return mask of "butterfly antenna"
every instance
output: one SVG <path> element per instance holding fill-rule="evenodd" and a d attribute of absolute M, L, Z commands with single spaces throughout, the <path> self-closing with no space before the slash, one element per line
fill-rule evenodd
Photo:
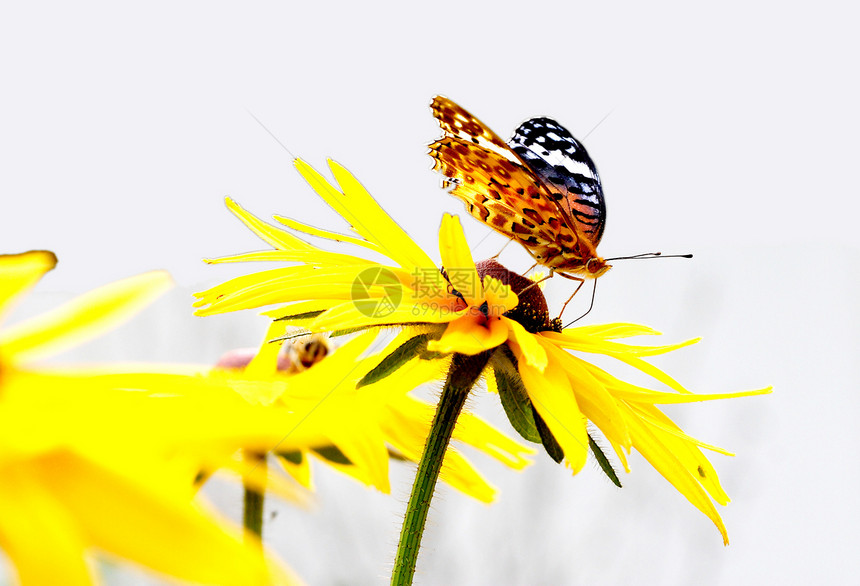
<path fill-rule="evenodd" d="M 597 279 L 593 279 L 593 288 L 590 305 L 587 311 L 561 328 L 564 329 L 570 326 L 583 318 L 591 312 L 593 308 L 596 295 L 596 289 Z"/>
<path fill-rule="evenodd" d="M 284 144 L 269 128 L 264 125 L 262 121 L 253 114 L 250 110 L 246 108 L 246 112 L 273 138 L 289 155 L 294 161 L 297 158 Z"/>
<path fill-rule="evenodd" d="M 635 255 L 618 257 L 608 258 L 603 260 L 610 261 L 634 259 L 658 258 L 694 258 L 691 253 L 686 254 L 664 255 L 660 252 L 654 252 L 650 253 L 643 253 Z"/>
<path fill-rule="evenodd" d="M 581 140 L 584 140 L 598 128 L 610 115 L 614 112 L 615 108 L 613 108 L 598 122 L 597 122 L 591 130 L 583 136 Z"/>

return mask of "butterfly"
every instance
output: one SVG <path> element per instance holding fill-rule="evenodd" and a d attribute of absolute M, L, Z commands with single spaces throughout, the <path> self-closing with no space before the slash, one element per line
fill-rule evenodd
<path fill-rule="evenodd" d="M 605 227 L 606 209 L 601 182 L 596 167 L 582 144 L 557 122 L 548 118 L 533 118 L 520 125 L 507 143 L 473 115 L 447 97 L 436 96 L 430 106 L 443 131 L 443 136 L 429 146 L 435 169 L 444 176 L 443 187 L 464 202 L 470 214 L 503 235 L 522 244 L 537 263 L 548 267 L 551 272 L 582 283 L 585 278 L 597 278 L 612 267 L 595 252 Z"/>

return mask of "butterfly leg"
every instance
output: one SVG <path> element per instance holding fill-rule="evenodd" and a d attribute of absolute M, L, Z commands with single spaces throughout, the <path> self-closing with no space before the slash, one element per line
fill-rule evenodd
<path fill-rule="evenodd" d="M 555 274 L 552 270 L 548 275 L 532 283 L 516 294 L 519 296 L 521 296 L 526 292 L 532 288 L 549 279 Z"/>
<path fill-rule="evenodd" d="M 568 299 L 563 305 L 560 313 L 558 317 L 560 319 L 564 312 L 567 306 L 574 297 L 578 292 L 584 283 L 584 279 L 577 277 L 560 273 L 559 274 L 563 277 L 567 278 L 571 280 L 578 281 L 578 285 L 572 294 Z"/>
<path fill-rule="evenodd" d="M 583 285 L 585 280 L 581 278 L 558 273 L 571 280 L 578 281 L 579 283 L 577 287 L 571 296 L 564 304 L 558 317 L 559 321 L 566 307 Z M 595 278 L 591 301 L 589 307 L 582 315 L 565 325 L 564 328 L 568 327 L 577 321 L 578 321 L 590 313 L 593 308 L 596 292 L 596 280 Z"/>

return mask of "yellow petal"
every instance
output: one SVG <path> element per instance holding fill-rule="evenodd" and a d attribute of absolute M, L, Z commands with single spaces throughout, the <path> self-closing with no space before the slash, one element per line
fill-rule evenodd
<path fill-rule="evenodd" d="M 486 318 L 481 314 L 469 313 L 450 322 L 439 340 L 433 340 L 428 343 L 428 350 L 435 352 L 448 353 L 456 352 L 461 354 L 474 355 L 496 347 L 505 342 L 508 336 L 508 321 L 504 318 Z"/>
<path fill-rule="evenodd" d="M 460 491 L 484 503 L 492 503 L 499 491 L 481 476 L 467 459 L 454 448 L 449 446 L 444 457 L 444 464 L 440 473 L 440 479 Z"/>
<path fill-rule="evenodd" d="M 246 375 L 258 377 L 274 376 L 277 372 L 278 364 L 278 357 L 283 344 L 282 342 L 271 342 L 269 341 L 285 336 L 287 325 L 284 321 L 271 321 L 258 352 L 244 370 Z M 265 398 L 257 396 L 251 403 L 261 399 L 261 404 L 271 404 L 278 397 L 270 396 Z M 245 398 L 250 400 L 250 396 Z"/>
<path fill-rule="evenodd" d="M 278 250 L 313 250 L 312 246 L 286 231 L 270 225 L 245 210 L 228 196 L 225 200 L 228 209 L 242 221 L 245 225 L 266 242 Z"/>
<path fill-rule="evenodd" d="M 41 278 L 46 272 L 54 268 L 57 261 L 56 257 L 51 251 L 31 251 L 23 253 L 8 255 L 0 255 L 0 320 L 10 310 L 15 300 L 30 290 Z"/>
<path fill-rule="evenodd" d="M 772 392 L 772 387 L 761 389 L 728 393 L 689 394 L 680 394 L 653 390 L 640 387 L 615 379 L 616 384 L 612 388 L 612 393 L 616 398 L 630 402 L 636 402 L 652 404 L 677 404 L 699 402 L 754 396 L 769 394 Z"/>
<path fill-rule="evenodd" d="M 299 484 L 281 474 L 274 471 L 268 464 L 268 459 L 263 463 L 258 453 L 243 450 L 218 459 L 203 460 L 203 469 L 235 481 L 248 489 L 254 490 L 260 493 L 267 492 L 287 501 L 296 506 L 307 508 L 313 501 L 310 494 Z"/>
<path fill-rule="evenodd" d="M 651 432 L 665 444 L 685 467 L 690 474 L 695 477 L 716 502 L 723 505 L 727 504 L 730 500 L 721 485 L 717 474 L 710 462 L 699 448 L 702 447 L 725 455 L 732 456 L 730 452 L 714 446 L 706 444 L 686 434 L 666 415 L 653 405 L 630 405 L 631 409 L 648 425 Z"/>
<path fill-rule="evenodd" d="M 685 433 L 667 417 L 655 407 L 650 405 L 637 405 L 632 403 L 628 405 L 645 421 L 652 427 L 661 431 L 692 447 L 704 449 L 727 456 L 733 457 L 735 454 L 727 450 L 695 438 Z M 712 494 L 718 502 L 725 503 Z M 702 458 L 706 457 L 697 450 L 697 452 Z"/>
<path fill-rule="evenodd" d="M 294 452 L 295 456 L 295 460 L 280 455 L 277 460 L 287 474 L 309 491 L 315 491 L 312 476 L 308 450 Z"/>
<path fill-rule="evenodd" d="M 362 217 L 366 219 L 364 225 L 371 226 L 379 238 L 375 239 L 364 236 L 369 240 L 376 242 L 387 256 L 398 263 L 403 268 L 409 270 L 419 267 L 431 267 L 435 264 L 427 255 L 391 217 L 383 210 L 375 200 L 355 178 L 350 172 L 333 160 L 329 160 L 329 165 L 335 178 L 342 189 L 350 210 L 356 213 L 360 212 Z"/>
<path fill-rule="evenodd" d="M 451 284 L 464 298 L 467 304 L 471 306 L 480 306 L 483 299 L 483 292 L 482 281 L 478 274 L 458 217 L 444 214 L 439 232 L 439 246 L 442 263 Z"/>
<path fill-rule="evenodd" d="M 495 317 L 500 316 L 516 307 L 519 301 L 518 297 L 509 286 L 502 284 L 502 282 L 488 275 L 485 275 L 483 281 L 484 298 L 488 306 L 488 314 Z"/>
<path fill-rule="evenodd" d="M 251 379 L 263 380 L 283 377 L 284 385 L 288 384 L 285 373 L 278 373 L 278 356 L 281 351 L 282 342 L 270 342 L 270 340 L 284 336 L 288 325 L 281 321 L 274 321 L 270 323 L 259 349 L 243 371 L 242 376 Z M 274 385 L 269 385 L 235 384 L 236 392 L 252 405 L 272 405 L 284 392 L 286 386 Z"/>
<path fill-rule="evenodd" d="M 225 584 L 270 584 L 272 579 L 264 559 L 257 548 L 242 540 L 237 533 L 231 534 L 205 514 L 202 509 L 189 503 L 184 489 L 175 494 L 170 492 L 170 483 L 156 462 L 149 462 L 139 454 L 129 453 L 138 469 L 134 477 L 118 473 L 115 466 L 108 468 L 60 453 L 44 460 L 41 469 L 43 480 L 67 509 L 73 513 L 84 533 L 96 547 L 124 558 L 135 561 L 155 570 L 188 581 Z"/>
<path fill-rule="evenodd" d="M 626 425 L 626 421 L 618 407 L 615 397 L 607 390 L 605 380 L 595 375 L 590 364 L 549 344 L 545 347 L 552 361 L 556 362 L 567 375 L 571 387 L 574 391 L 577 403 L 583 414 L 601 430 L 606 437 L 627 448 L 631 447 L 631 440 Z M 607 377 L 611 375 L 604 373 Z"/>
<path fill-rule="evenodd" d="M 199 315 L 208 315 L 243 309 L 257 308 L 277 303 L 325 299 L 351 300 L 356 297 L 358 287 L 362 287 L 361 292 L 380 297 L 387 294 L 386 287 L 392 287 L 392 282 L 379 283 L 369 288 L 363 287 L 360 280 L 366 271 L 386 270 L 402 283 L 410 278 L 402 269 L 393 269 L 371 265 L 354 265 L 350 266 L 317 268 L 306 266 L 288 267 L 261 272 L 236 278 L 206 291 L 195 294 L 198 298 L 194 305 L 200 308 L 195 313 Z"/>
<path fill-rule="evenodd" d="M 566 335 L 585 336 L 600 338 L 606 340 L 644 335 L 660 335 L 660 332 L 649 327 L 637 324 L 627 323 L 610 323 L 576 327 L 563 330 L 562 334 Z"/>
<path fill-rule="evenodd" d="M 621 356 L 613 356 L 659 381 L 680 393 L 690 393 L 690 391 L 683 386 L 675 379 L 657 367 L 638 358 Z"/>
<path fill-rule="evenodd" d="M 393 221 L 349 172 L 335 162 L 330 160 L 329 164 L 336 179 L 342 188 L 343 193 L 334 187 L 320 174 L 309 165 L 300 159 L 296 159 L 294 163 L 297 169 L 316 192 L 342 217 L 349 222 L 354 231 L 368 241 L 379 247 L 379 251 L 407 270 L 419 266 L 433 266 L 432 262 L 405 232 Z"/>
<path fill-rule="evenodd" d="M 651 356 L 665 353 L 699 342 L 698 338 L 676 344 L 660 346 L 638 346 L 622 344 L 602 340 L 598 338 L 572 333 L 567 329 L 564 333 L 542 332 L 541 336 L 553 342 L 558 346 L 584 352 L 608 355 L 631 366 L 652 377 L 680 393 L 686 393 L 690 392 L 672 377 L 657 367 L 643 360 L 638 356 Z"/>
<path fill-rule="evenodd" d="M 627 456 L 631 451 L 631 447 L 623 447 L 618 443 L 609 438 L 607 438 L 610 442 L 616 455 L 624 468 L 625 472 L 630 473 L 631 471 L 627 457 Z"/>
<path fill-rule="evenodd" d="M 305 278 L 316 273 L 313 267 L 298 266 L 272 269 L 240 276 L 203 291 L 194 293 L 196 299 L 192 305 L 197 308 L 196 315 L 205 315 L 227 311 L 259 307 L 265 304 L 278 302 L 278 300 L 256 303 L 257 299 L 265 293 L 276 291 L 282 286 L 304 281 Z M 281 302 L 289 302 L 294 300 L 287 296 Z M 298 299 L 304 299 L 300 293 Z"/>
<path fill-rule="evenodd" d="M 584 466 L 588 452 L 588 442 L 585 417 L 581 413 L 566 373 L 553 361 L 549 361 L 542 373 L 519 356 L 518 368 L 531 400 L 537 412 L 542 418 L 564 452 L 566 464 L 576 473 Z"/>
<path fill-rule="evenodd" d="M 327 434 L 332 441 L 355 467 L 360 469 L 365 473 L 369 484 L 386 494 L 390 492 L 390 484 L 388 470 L 389 460 L 385 437 L 380 432 L 378 427 L 366 425 L 363 421 L 354 422 L 344 418 L 339 425 L 332 426 Z"/>
<path fill-rule="evenodd" d="M 674 442 L 667 444 L 632 411 L 629 411 L 628 423 L 634 445 L 650 464 L 699 510 L 711 519 L 722 535 L 724 544 L 728 545 L 728 537 L 726 529 L 718 512 L 700 483 L 699 474 L 694 475 L 690 473 L 685 465 L 672 450 L 679 445 Z"/>
<path fill-rule="evenodd" d="M 696 338 L 675 344 L 655 346 L 632 345 L 608 341 L 597 336 L 583 335 L 581 331 L 574 332 L 570 330 L 580 330 L 584 328 L 572 328 L 561 333 L 551 332 L 544 332 L 545 337 L 551 339 L 559 346 L 581 351 L 612 355 L 653 356 L 667 353 L 699 342 L 701 338 Z"/>
<path fill-rule="evenodd" d="M 506 436 L 472 413 L 464 410 L 460 415 L 453 435 L 454 439 L 467 443 L 488 455 L 495 458 L 507 466 L 517 470 L 521 470 L 532 463 L 526 456 L 533 455 L 536 451 L 529 447 L 523 446 L 514 440 Z"/>
<path fill-rule="evenodd" d="M 306 250 L 273 250 L 259 251 L 203 260 L 206 264 L 218 264 L 238 262 L 300 262 L 313 266 L 320 266 L 333 265 L 337 266 L 350 264 L 361 265 L 373 265 L 373 261 L 350 255 L 338 253 L 333 253 L 316 249 Z"/>
<path fill-rule="evenodd" d="M 543 372 L 546 367 L 548 359 L 546 351 L 543 346 L 539 343 L 537 336 L 528 332 L 524 327 L 517 322 L 503 317 L 507 321 L 509 329 L 509 343 L 519 359 L 536 368 L 539 372 Z"/>
<path fill-rule="evenodd" d="M 324 457 L 318 452 L 311 451 L 307 453 L 308 457 L 320 462 L 324 464 L 325 466 L 349 477 L 365 486 L 376 488 L 384 493 L 388 493 L 384 486 L 381 488 L 377 487 L 371 475 L 365 468 L 349 463 L 347 464 L 331 460 Z"/>
<path fill-rule="evenodd" d="M 359 246 L 373 251 L 382 253 L 379 246 L 362 238 L 357 238 L 326 230 L 320 229 L 286 217 L 275 215 L 273 219 L 291 228 L 305 233 L 311 235 L 339 242 L 345 242 Z"/>
<path fill-rule="evenodd" d="M 172 286 L 170 278 L 166 272 L 156 271 L 121 280 L 99 288 L 81 296 L 56 309 L 8 328 L 0 334 L 0 345 L 3 349 L 4 359 L 18 361 L 33 360 L 54 354 L 97 336 L 115 327 L 131 317 Z"/>
<path fill-rule="evenodd" d="M 4 467 L 2 471 L 3 481 L 0 485 L 0 538 L 4 551 L 17 570 L 18 582 L 22 584 L 67 584 L 75 586 L 89 586 L 94 582 L 85 559 L 86 545 L 83 541 L 76 522 L 54 497 L 49 487 L 43 484 L 29 471 L 21 467 Z M 45 563 L 46 552 L 50 552 L 50 563 Z"/>

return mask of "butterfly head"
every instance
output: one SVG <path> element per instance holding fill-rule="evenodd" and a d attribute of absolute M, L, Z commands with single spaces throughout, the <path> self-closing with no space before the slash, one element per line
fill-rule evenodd
<path fill-rule="evenodd" d="M 576 257 L 572 258 L 562 258 L 560 262 L 554 263 L 552 268 L 555 272 L 577 277 L 579 279 L 595 279 L 601 276 L 609 270 L 613 266 L 608 264 L 604 259 L 597 256 L 591 256 L 584 264 L 582 259 Z"/>
<path fill-rule="evenodd" d="M 592 257 L 586 262 L 585 269 L 586 277 L 591 278 L 597 278 L 601 276 L 611 268 L 611 265 L 607 264 L 603 258 L 597 257 Z"/>

